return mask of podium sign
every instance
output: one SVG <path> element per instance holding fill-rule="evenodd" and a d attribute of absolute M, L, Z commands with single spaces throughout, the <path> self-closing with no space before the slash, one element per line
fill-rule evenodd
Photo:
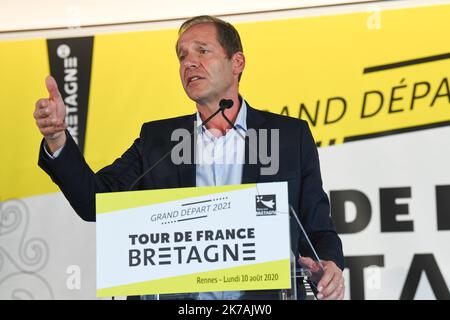
<path fill-rule="evenodd" d="M 198 292 L 280 289 L 290 288 L 290 250 L 288 192 L 286 182 L 268 183 L 123 192 L 96 194 L 97 276 L 97 297 L 112 296 Z"/>

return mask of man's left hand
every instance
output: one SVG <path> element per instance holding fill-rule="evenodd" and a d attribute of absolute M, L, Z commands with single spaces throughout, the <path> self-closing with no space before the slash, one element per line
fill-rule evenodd
<path fill-rule="evenodd" d="M 344 278 L 341 269 L 332 261 L 325 261 L 321 261 L 323 268 L 323 274 L 317 284 L 318 293 L 316 297 L 320 300 L 343 300 L 345 291 L 344 282 Z M 319 263 L 315 261 L 308 257 L 300 257 L 299 261 L 301 265 L 309 268 L 314 274 L 314 270 L 318 270 L 320 267 Z"/>

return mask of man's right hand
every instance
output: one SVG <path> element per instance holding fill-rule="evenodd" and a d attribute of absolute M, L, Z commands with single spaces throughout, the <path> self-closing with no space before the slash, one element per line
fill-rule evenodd
<path fill-rule="evenodd" d="M 36 106 L 34 116 L 37 125 L 41 133 L 44 137 L 50 152 L 53 153 L 60 148 L 65 145 L 66 139 L 65 130 L 68 126 L 65 122 L 66 108 L 56 82 L 52 76 L 46 76 L 45 83 L 49 94 L 49 98 L 43 98 L 38 100 L 35 105 Z"/>

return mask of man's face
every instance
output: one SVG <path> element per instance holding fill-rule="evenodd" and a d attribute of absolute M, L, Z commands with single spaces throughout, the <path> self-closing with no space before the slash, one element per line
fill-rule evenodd
<path fill-rule="evenodd" d="M 205 104 L 224 98 L 233 86 L 237 86 L 237 77 L 233 68 L 233 60 L 228 58 L 224 49 L 217 40 L 217 34 L 216 27 L 211 23 L 202 23 L 191 27 L 182 34 L 177 43 L 177 53 L 180 64 L 180 76 L 184 89 L 189 97 L 198 103 Z"/>

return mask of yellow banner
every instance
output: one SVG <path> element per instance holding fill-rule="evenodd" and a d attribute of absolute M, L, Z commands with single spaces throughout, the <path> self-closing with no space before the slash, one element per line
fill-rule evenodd
<path fill-rule="evenodd" d="M 308 120 L 317 143 L 323 146 L 450 124 L 450 93 L 448 79 L 450 68 L 450 45 L 446 38 L 450 31 L 450 5 L 435 6 L 290 19 L 236 24 L 243 42 L 247 65 L 242 78 L 240 91 L 253 107 Z M 95 171 L 110 163 L 127 149 L 138 135 L 143 122 L 195 112 L 195 104 L 186 97 L 180 82 L 175 47 L 177 30 L 164 30 L 95 35 L 85 146 L 85 158 Z M 37 40 L 0 42 L 0 89 L 2 153 L 0 200 L 17 197 L 23 197 L 57 191 L 56 187 L 37 166 L 37 159 L 40 137 L 32 116 L 35 100 L 46 96 L 44 79 L 49 70 L 46 40 Z"/>
<path fill-rule="evenodd" d="M 289 276 L 290 268 L 290 260 L 281 260 L 273 262 L 257 264 L 207 272 L 198 273 L 132 284 L 97 290 L 97 297 L 103 297 L 133 295 L 162 294 L 179 293 L 188 293 L 197 292 L 199 289 L 204 292 L 229 291 L 235 290 L 236 286 L 246 286 L 248 290 L 269 290 L 275 287 L 280 288 L 289 289 L 291 285 L 291 280 Z"/>

